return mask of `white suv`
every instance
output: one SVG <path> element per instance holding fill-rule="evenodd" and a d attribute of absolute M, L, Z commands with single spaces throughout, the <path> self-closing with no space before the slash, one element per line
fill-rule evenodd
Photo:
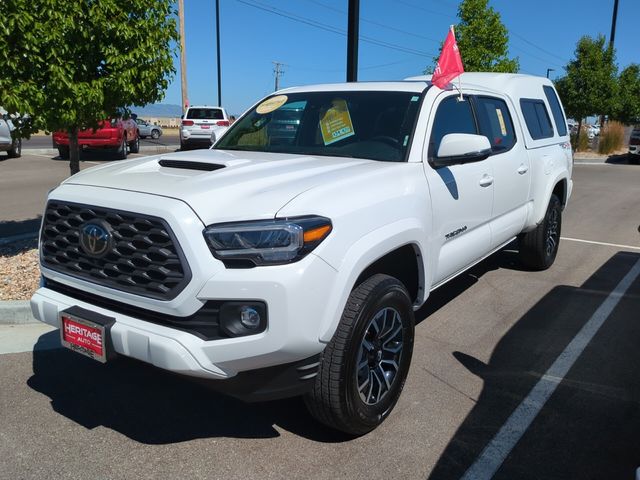
<path fill-rule="evenodd" d="M 129 356 L 171 371 L 208 379 L 221 390 L 241 398 L 266 399 L 303 394 L 311 413 L 323 423 L 352 434 L 362 434 L 380 425 L 396 404 L 408 373 L 414 341 L 414 312 L 427 302 L 431 291 L 517 238 L 524 265 L 537 270 L 551 267 L 558 251 L 562 213 L 572 191 L 572 155 L 565 117 L 552 83 L 544 78 L 510 74 L 466 73 L 460 78 L 464 96 L 432 86 L 428 76 L 403 81 L 322 85 L 283 90 L 255 104 L 210 150 L 166 154 L 100 166 L 74 175 L 49 194 L 40 239 L 43 285 L 31 298 L 35 317 L 60 328 L 63 345 L 105 363 L 114 355 Z M 271 126 L 279 109 L 298 112 L 295 132 L 286 136 Z"/>
<path fill-rule="evenodd" d="M 17 134 L 16 129 L 10 116 L 0 107 L 0 151 L 6 151 L 10 158 L 17 158 L 21 156 L 21 148 L 22 144 L 21 139 Z"/>
<path fill-rule="evenodd" d="M 225 108 L 202 105 L 202 106 L 189 106 L 182 117 L 179 133 L 181 150 L 186 150 L 192 147 L 208 148 L 212 143 L 212 138 L 219 138 L 228 128 L 230 124 Z"/>

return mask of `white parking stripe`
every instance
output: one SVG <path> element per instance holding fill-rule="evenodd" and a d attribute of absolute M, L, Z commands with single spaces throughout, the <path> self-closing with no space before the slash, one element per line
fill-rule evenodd
<path fill-rule="evenodd" d="M 561 240 L 571 241 L 575 242 L 607 246 L 618 248 L 627 249 L 640 250 L 640 247 L 620 244 L 616 244 L 604 242 L 586 240 L 582 239 L 578 239 L 569 237 L 561 237 Z"/>
<path fill-rule="evenodd" d="M 491 479 L 534 420 L 547 401 L 560 383 L 557 379 L 563 379 L 575 362 L 606 320 L 631 285 L 640 276 L 640 260 L 638 260 L 631 269 L 609 295 L 542 377 L 527 396 L 514 411 L 492 440 L 487 445 L 478 458 L 464 474 L 461 480 L 487 480 Z"/>

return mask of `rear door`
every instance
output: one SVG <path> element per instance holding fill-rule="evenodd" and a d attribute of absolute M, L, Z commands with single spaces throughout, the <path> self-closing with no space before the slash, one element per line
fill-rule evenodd
<path fill-rule="evenodd" d="M 527 213 L 527 203 L 529 199 L 531 176 L 529 159 L 524 146 L 524 142 L 518 138 L 514 125 L 513 119 L 515 115 L 508 106 L 507 100 L 496 95 L 479 95 L 474 97 L 477 115 L 481 134 L 486 136 L 491 143 L 492 153 L 488 160 L 491 164 L 494 180 L 494 191 L 491 226 L 492 246 L 497 247 L 520 233 L 523 229 Z"/>

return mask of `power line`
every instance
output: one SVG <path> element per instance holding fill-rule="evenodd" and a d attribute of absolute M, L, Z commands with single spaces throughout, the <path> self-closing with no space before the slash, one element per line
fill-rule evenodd
<path fill-rule="evenodd" d="M 512 30 L 510 30 L 509 33 L 515 36 L 524 42 L 536 48 L 546 54 L 559 60 L 566 63 L 566 59 L 559 56 L 535 44 L 519 34 Z"/>
<path fill-rule="evenodd" d="M 396 2 L 403 4 L 406 6 L 429 13 L 445 17 L 446 18 L 452 19 L 456 18 L 456 17 L 440 12 L 424 8 L 425 7 L 415 5 L 411 3 L 401 0 L 396 0 Z"/>
<path fill-rule="evenodd" d="M 338 34 L 343 36 L 347 35 L 346 31 L 336 27 L 288 12 L 269 5 L 256 3 L 250 0 L 235 0 L 238 2 L 254 8 L 258 9 L 301 23 L 323 30 Z M 395 44 L 371 37 L 361 35 L 359 38 L 364 42 L 409 54 L 430 58 L 434 57 L 435 53 L 426 52 Z"/>

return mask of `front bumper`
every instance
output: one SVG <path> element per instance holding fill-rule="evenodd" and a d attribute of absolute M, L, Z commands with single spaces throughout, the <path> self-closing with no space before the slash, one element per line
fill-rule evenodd
<path fill-rule="evenodd" d="M 139 193 L 119 191 L 117 195 L 109 195 L 109 206 L 116 209 L 125 209 L 135 205 L 138 212 L 163 217 L 173 230 L 192 271 L 192 278 L 178 296 L 169 301 L 146 298 L 113 289 L 44 268 L 41 273 L 48 280 L 71 288 L 67 290 L 43 287 L 37 290 L 31 301 L 34 317 L 59 329 L 59 312 L 75 306 L 116 319 L 111 331 L 113 347 L 116 353 L 134 358 L 177 373 L 211 379 L 227 379 L 241 373 L 298 362 L 320 353 L 325 345 L 319 339 L 327 299 L 335 285 L 338 272 L 313 253 L 293 264 L 247 269 L 228 269 L 211 255 L 202 234 L 204 226 L 190 208 L 178 200 Z M 268 306 L 268 323 L 266 331 L 254 335 L 210 340 L 184 330 L 141 318 L 132 311 L 116 311 L 103 302 L 91 302 L 91 296 L 130 305 L 134 309 L 144 309 L 148 315 L 169 315 L 173 318 L 192 316 L 210 301 L 262 301 Z M 86 204 L 96 204 L 96 198 L 107 198 L 105 194 L 92 187 L 63 185 L 51 193 L 52 198 Z M 85 292 L 85 296 L 72 294 L 74 290 Z"/>

